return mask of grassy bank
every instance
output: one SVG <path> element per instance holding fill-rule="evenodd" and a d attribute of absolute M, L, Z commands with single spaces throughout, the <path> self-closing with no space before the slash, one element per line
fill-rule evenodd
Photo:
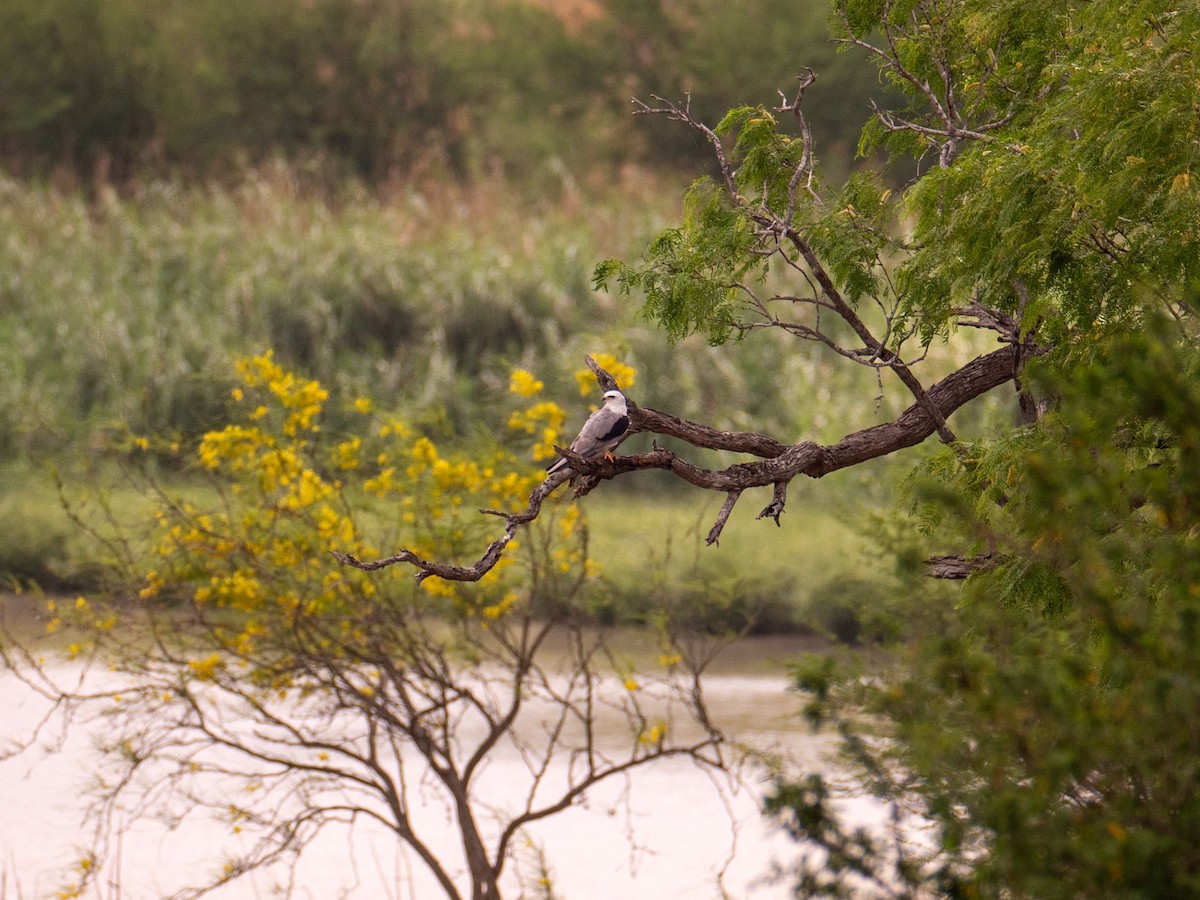
<path fill-rule="evenodd" d="M 839 615 L 859 617 L 875 598 L 873 590 L 853 576 L 870 553 L 870 541 L 862 535 L 863 518 L 818 508 L 800 499 L 777 528 L 771 521 L 755 521 L 757 497 L 747 496 L 731 518 L 718 546 L 705 546 L 704 539 L 723 498 L 708 493 L 671 491 L 656 487 L 640 492 L 615 483 L 603 486 L 581 501 L 589 521 L 589 553 L 598 565 L 601 592 L 612 621 L 644 622 L 666 612 L 702 627 L 747 629 L 758 634 L 809 629 L 836 636 Z M 0 512 L 8 523 L 0 543 L 0 566 L 13 586 L 36 584 L 51 592 L 88 590 L 104 582 L 105 566 L 119 551 L 81 529 L 77 517 L 104 536 L 118 521 L 125 535 L 135 539 L 150 523 L 159 498 L 122 477 L 116 468 L 92 473 L 90 484 L 77 475 L 64 490 L 73 510 L 68 514 L 50 471 L 25 468 L 0 473 Z M 205 508 L 217 499 L 208 488 L 176 478 L 166 486 L 171 494 Z"/>

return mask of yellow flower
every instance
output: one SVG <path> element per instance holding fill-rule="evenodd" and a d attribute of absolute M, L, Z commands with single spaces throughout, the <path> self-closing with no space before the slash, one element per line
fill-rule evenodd
<path fill-rule="evenodd" d="M 381 497 L 397 487 L 394 482 L 395 471 L 395 467 L 387 467 L 381 471 L 377 477 L 366 480 L 363 484 L 363 490 Z"/>
<path fill-rule="evenodd" d="M 660 744 L 666 733 L 666 725 L 660 721 L 641 734 L 638 739 L 641 744 L 648 745 L 655 745 Z"/>
<path fill-rule="evenodd" d="M 493 620 L 498 619 L 506 613 L 518 600 L 518 595 L 514 592 L 510 591 L 494 604 L 484 607 L 482 611 L 483 615 L 486 619 Z"/>
<path fill-rule="evenodd" d="M 523 368 L 512 371 L 509 388 L 510 392 L 522 397 L 530 397 L 540 392 L 543 388 L 543 383 Z"/>
<path fill-rule="evenodd" d="M 427 438 L 422 436 L 415 441 L 411 449 L 410 453 L 413 459 L 425 462 L 431 464 L 438 460 L 438 453 L 434 444 Z"/>
<path fill-rule="evenodd" d="M 454 582 L 446 581 L 435 576 L 424 579 L 421 583 L 421 587 L 429 594 L 436 597 L 451 597 L 457 595 L 457 589 Z"/>
<path fill-rule="evenodd" d="M 514 412 L 507 423 L 509 428 L 516 431 L 523 431 L 531 435 L 540 434 L 541 440 L 534 444 L 533 455 L 535 461 L 551 458 L 556 455 L 552 445 L 561 442 L 561 428 L 565 419 L 565 413 L 558 404 L 547 401 L 532 404 L 527 410 Z"/>
<path fill-rule="evenodd" d="M 371 413 L 373 409 L 373 403 L 369 398 L 363 397 L 358 397 L 353 402 L 353 407 L 355 411 L 361 414 L 366 415 Z"/>
<path fill-rule="evenodd" d="M 246 460 L 253 457 L 260 447 L 269 443 L 269 439 L 256 428 L 247 428 L 236 425 L 230 425 L 218 431 L 210 431 L 203 436 L 197 452 L 201 463 L 204 467 L 213 470 L 218 469 L 223 461 L 229 461 L 235 469 L 243 466 Z"/>
<path fill-rule="evenodd" d="M 217 669 L 221 667 L 223 663 L 219 653 L 215 652 L 203 660 L 192 660 L 188 662 L 189 667 L 198 679 L 203 680 L 208 680 L 213 677 Z"/>
<path fill-rule="evenodd" d="M 574 534 L 577 527 L 580 523 L 581 516 L 580 511 L 580 507 L 576 505 L 570 505 L 563 514 L 559 523 L 559 527 L 561 535 L 564 539 L 568 539 Z"/>
<path fill-rule="evenodd" d="M 359 455 L 362 444 L 361 438 L 355 437 L 340 443 L 334 448 L 332 462 L 335 467 L 344 470 L 351 470 L 359 467 Z"/>

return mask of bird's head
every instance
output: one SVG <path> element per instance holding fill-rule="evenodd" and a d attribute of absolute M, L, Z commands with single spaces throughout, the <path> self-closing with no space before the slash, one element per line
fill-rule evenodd
<path fill-rule="evenodd" d="M 627 406 L 626 399 L 620 391 L 615 390 L 611 390 L 606 392 L 603 396 L 604 405 L 611 410 L 617 411 L 624 416 L 627 412 Z"/>

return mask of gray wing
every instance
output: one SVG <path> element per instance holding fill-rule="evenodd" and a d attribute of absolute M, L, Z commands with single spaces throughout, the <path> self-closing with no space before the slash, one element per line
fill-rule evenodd
<path fill-rule="evenodd" d="M 618 437 L 625 431 L 622 421 L 628 419 L 605 406 L 600 408 L 589 417 L 578 435 L 570 446 L 571 450 L 582 456 L 587 457 L 600 454 Z"/>
<path fill-rule="evenodd" d="M 585 457 L 595 456 L 614 448 L 628 427 L 628 416 L 619 414 L 605 406 L 596 411 L 588 418 L 580 432 L 570 445 L 571 450 Z M 547 472 L 552 474 L 566 467 L 568 463 L 565 458 L 560 457 L 547 467 Z"/>

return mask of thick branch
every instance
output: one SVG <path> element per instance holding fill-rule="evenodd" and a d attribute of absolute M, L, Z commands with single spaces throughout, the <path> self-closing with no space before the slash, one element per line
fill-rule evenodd
<path fill-rule="evenodd" d="M 695 486 L 724 493 L 778 484 L 802 475 L 815 478 L 914 446 L 936 432 L 936 427 L 922 404 L 914 404 L 892 421 L 853 433 L 827 447 L 808 440 L 785 448 L 782 453 L 756 462 L 738 463 L 721 470 L 709 470 L 690 463 L 668 449 L 657 448 L 645 454 L 618 457 L 611 462 L 598 457 L 579 463 L 580 474 L 606 479 L 643 469 L 664 469 Z M 978 358 L 931 387 L 925 396 L 944 419 L 965 403 L 1012 379 L 1014 347 L 1005 347 Z M 630 417 L 640 430 L 670 435 L 707 449 L 724 449 L 724 445 L 743 437 L 753 439 L 761 436 L 716 431 L 645 408 L 638 408 Z"/>
<path fill-rule="evenodd" d="M 939 579 L 956 580 L 964 579 L 977 572 L 988 571 L 1000 564 L 1001 560 L 995 553 L 990 552 L 970 557 L 956 555 L 932 556 L 925 560 L 928 576 Z"/>
<path fill-rule="evenodd" d="M 718 543 L 720 535 L 735 505 L 741 494 L 741 490 L 737 490 L 729 492 L 715 522 L 706 538 L 706 544 L 711 545 Z"/>
<path fill-rule="evenodd" d="M 373 571 L 399 563 L 411 564 L 419 570 L 416 576 L 418 583 L 431 575 L 447 580 L 470 582 L 477 581 L 495 566 L 521 526 L 528 524 L 538 517 L 543 501 L 560 485 L 572 477 L 572 469 L 565 469 L 546 478 L 532 493 L 525 510 L 519 513 L 509 514 L 491 510 L 481 510 L 481 513 L 502 516 L 506 521 L 505 533 L 491 543 L 480 559 L 471 566 L 454 566 L 428 561 L 405 549 L 392 556 L 368 562 L 361 561 L 349 554 L 333 551 L 333 555 L 342 563 L 367 571 Z"/>
<path fill-rule="evenodd" d="M 834 307 L 839 315 L 878 358 L 888 363 L 930 418 L 941 440 L 948 444 L 956 443 L 957 439 L 946 423 L 945 417 L 931 400 L 919 381 L 900 357 L 878 340 L 841 294 L 828 271 L 824 268 L 812 247 L 798 231 L 789 227 L 782 233 L 805 261 L 820 285 L 822 292 Z"/>
<path fill-rule="evenodd" d="M 773 499 L 760 516 L 778 520 L 784 508 L 787 484 L 799 474 L 815 478 L 917 445 L 939 430 L 931 410 L 941 422 L 966 403 L 1013 379 L 1015 356 L 1022 348 L 1010 345 L 973 360 L 924 391 L 922 400 L 905 409 L 895 420 L 849 434 L 836 443 L 824 446 L 808 440 L 790 446 L 754 432 L 725 432 L 629 402 L 630 430 L 673 436 L 701 449 L 734 450 L 760 457 L 758 461 L 737 463 L 718 471 L 694 465 L 672 451 L 655 446 L 650 452 L 607 460 L 602 457 L 573 459 L 571 469 L 551 475 L 534 491 L 524 512 L 513 514 L 494 513 L 506 519 L 506 533 L 492 542 L 479 560 L 471 566 L 454 566 L 425 561 L 409 550 L 372 562 L 363 562 L 345 554 L 334 554 L 345 564 L 369 571 L 404 562 L 418 568 L 417 580 L 433 575 L 454 581 L 477 581 L 496 564 L 520 527 L 536 519 L 544 500 L 574 473 L 580 480 L 575 496 L 589 492 L 599 481 L 646 469 L 663 469 L 699 488 L 726 493 L 727 500 L 710 536 L 714 542 L 739 495 L 747 488 L 773 486 Z M 588 362 L 605 388 L 616 382 L 589 358 Z"/>

